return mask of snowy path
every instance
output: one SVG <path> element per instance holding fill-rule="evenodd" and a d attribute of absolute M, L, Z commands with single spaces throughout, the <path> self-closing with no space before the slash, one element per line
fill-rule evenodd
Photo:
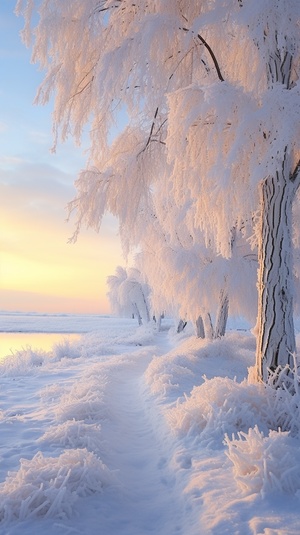
<path fill-rule="evenodd" d="M 115 418 L 102 426 L 104 435 L 109 442 L 109 453 L 107 459 L 103 458 L 107 465 L 115 468 L 120 485 L 118 489 L 106 490 L 104 495 L 100 497 L 95 514 L 94 523 L 101 523 L 101 533 L 108 535 L 146 535 L 152 533 L 156 535 L 184 535 L 183 527 L 181 523 L 184 517 L 184 507 L 175 489 L 175 475 L 167 467 L 170 452 L 168 440 L 163 434 L 163 425 L 159 425 L 161 415 L 154 413 L 153 401 L 148 400 L 142 376 L 153 355 L 153 350 L 149 355 L 145 350 L 136 356 L 127 358 L 124 366 L 119 365 L 118 374 L 114 374 L 114 384 L 110 386 L 111 399 L 110 406 Z"/>
<path fill-rule="evenodd" d="M 22 405 L 28 406 L 26 421 L 30 428 L 25 437 L 26 425 L 22 410 L 19 416 L 21 427 L 11 445 L 16 454 L 12 457 L 12 449 L 7 444 L 7 452 L 13 469 L 18 471 L 19 459 L 24 455 L 29 460 L 28 477 L 40 478 L 33 456 L 42 450 L 46 467 L 65 451 L 68 461 L 77 448 L 82 448 L 83 433 L 93 433 L 94 425 L 99 427 L 97 442 L 89 443 L 88 449 L 108 467 L 109 483 L 104 485 L 103 491 L 81 496 L 76 502 L 76 506 L 71 517 L 59 514 L 54 515 L 52 519 L 38 515 L 35 519 L 37 530 L 47 535 L 185 535 L 189 517 L 186 513 L 186 505 L 176 482 L 176 472 L 171 462 L 174 451 L 174 441 L 167 429 L 162 415 L 145 382 L 144 373 L 154 356 L 164 355 L 171 347 L 165 332 L 155 336 L 156 345 L 141 344 L 134 339 L 126 346 L 118 346 L 118 351 L 110 355 L 96 351 L 90 360 L 82 359 L 66 359 L 61 362 L 61 369 L 52 366 L 46 359 L 37 368 L 37 373 L 31 376 L 28 401 L 25 397 L 21 404 L 17 395 L 19 390 L 9 398 L 15 413 Z M 36 505 L 33 505 L 22 522 L 13 522 L 3 535 L 19 535 L 29 529 Z M 45 487 L 52 489 L 55 484 L 50 473 L 43 472 L 43 486 L 31 493 L 41 496 Z M 26 480 L 20 475 L 22 481 L 15 506 L 16 516 L 26 493 Z M 12 478 L 8 493 L 12 490 L 21 472 L 21 468 Z M 58 514 L 61 510 L 60 502 L 64 495 L 60 492 L 55 507 Z M 37 441 L 47 429 L 50 433 L 43 443 Z M 20 375 L 13 384 L 17 386 L 25 381 Z M 58 459 L 55 470 L 65 469 Z M 101 344 L 100 351 L 109 348 Z M 88 485 L 88 475 L 83 484 Z M 30 370 L 31 356 L 27 364 Z M 35 402 L 30 404 L 33 395 Z"/>

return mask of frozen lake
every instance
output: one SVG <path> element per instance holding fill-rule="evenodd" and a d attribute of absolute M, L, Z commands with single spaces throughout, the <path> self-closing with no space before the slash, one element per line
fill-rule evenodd
<path fill-rule="evenodd" d="M 62 334 L 64 333 L 25 333 L 15 332 L 13 333 L 0 333 L 0 359 L 12 353 L 30 347 L 33 349 L 42 349 L 45 351 L 49 351 L 55 343 L 57 343 L 65 339 L 72 340 L 80 339 L 80 334 L 70 333 Z"/>
<path fill-rule="evenodd" d="M 16 313 L 0 312 L 0 359 L 14 352 L 30 347 L 33 349 L 42 349 L 48 352 L 54 344 L 66 339 L 72 340 L 80 338 L 80 334 L 92 331 L 97 329 L 107 316 L 93 315 L 50 314 L 24 313 Z"/>
<path fill-rule="evenodd" d="M 21 313 L 16 313 L 0 312 L 0 359 L 17 351 L 30 347 L 33 349 L 41 349 L 48 352 L 55 344 L 67 339 L 71 341 L 78 339 L 83 334 L 95 331 L 102 333 L 104 337 L 109 336 L 118 331 L 123 327 L 127 330 L 135 325 L 134 321 L 130 319 L 122 319 L 107 315 L 53 314 Z"/>
<path fill-rule="evenodd" d="M 0 332 L 28 332 L 32 333 L 36 332 L 53 333 L 84 333 L 96 330 L 107 320 L 112 320 L 112 316 L 104 315 L 56 314 L 21 313 L 20 313 L 0 312 Z"/>

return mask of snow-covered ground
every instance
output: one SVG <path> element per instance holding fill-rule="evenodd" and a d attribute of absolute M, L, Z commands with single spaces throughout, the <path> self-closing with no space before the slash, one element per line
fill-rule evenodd
<path fill-rule="evenodd" d="M 76 341 L 62 340 L 48 352 L 26 348 L 0 361 L 0 535 L 31 535 L 36 532 L 45 535 L 208 535 L 295 535 L 300 533 L 300 417 L 299 412 L 300 394 L 293 397 L 247 381 L 248 370 L 254 363 L 255 339 L 249 331 L 231 330 L 224 339 L 209 343 L 195 338 L 190 330 L 177 336 L 166 319 L 159 334 L 151 327 L 138 329 L 133 321 L 104 318 L 102 324 Z"/>

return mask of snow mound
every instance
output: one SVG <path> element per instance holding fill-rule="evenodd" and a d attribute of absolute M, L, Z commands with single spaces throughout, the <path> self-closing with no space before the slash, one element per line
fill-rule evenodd
<path fill-rule="evenodd" d="M 102 389 L 105 389 L 107 379 L 105 375 L 90 378 L 84 377 L 83 381 L 79 383 L 74 383 L 71 389 L 63 394 L 57 406 L 56 413 L 57 419 L 61 422 L 68 420 L 87 421 L 89 422 L 95 420 L 104 419 L 108 417 L 108 409 L 104 397 L 104 393 Z"/>
<path fill-rule="evenodd" d="M 0 362 L 0 376 L 7 377 L 21 376 L 25 376 L 32 373 L 33 369 L 41 367 L 44 363 L 49 357 L 49 353 L 42 350 L 37 349 L 33 349 L 29 346 L 21 350 L 18 350 L 7 356 Z"/>
<path fill-rule="evenodd" d="M 0 485 L 0 521 L 22 520 L 33 517 L 40 517 L 51 518 L 56 517 L 63 518 L 70 517 L 74 512 L 74 506 L 79 498 L 103 491 L 103 487 L 112 484 L 113 476 L 109 470 L 97 456 L 85 449 L 67 450 L 57 458 L 45 458 L 40 451 L 30 460 L 20 459 L 20 469 L 16 472 L 9 472 L 5 482 Z"/>
<path fill-rule="evenodd" d="M 72 420 L 58 425 L 51 426 L 42 436 L 38 441 L 40 443 L 49 443 L 54 446 L 59 446 L 65 448 L 85 448 L 90 451 L 98 451 L 101 443 L 100 436 L 101 426 L 97 424 L 86 424 L 85 422 Z"/>
<path fill-rule="evenodd" d="M 126 337 L 126 343 L 140 346 L 151 345 L 155 340 L 155 334 L 156 332 L 155 327 L 152 323 L 148 323 L 150 324 L 143 325 L 136 329 L 136 331 L 132 334 Z"/>
<path fill-rule="evenodd" d="M 263 495 L 274 491 L 285 492 L 291 494 L 295 493 L 300 499 L 300 474 L 299 441 L 291 437 L 288 432 L 282 432 L 270 431 L 266 438 L 256 425 L 246 433 L 240 432 L 236 435 L 239 437 L 230 439 L 227 435 L 224 442 L 228 447 L 227 457 L 233 462 L 233 474 L 239 486 L 245 494 L 260 493 Z"/>
<path fill-rule="evenodd" d="M 44 387 L 39 391 L 39 395 L 43 403 L 48 403 L 46 404 L 52 403 L 61 397 L 62 393 L 64 392 L 64 388 L 59 384 L 55 383 L 53 384 L 49 384 Z"/>
<path fill-rule="evenodd" d="M 154 358 L 147 369 L 145 376 L 152 393 L 161 398 L 159 399 L 169 401 L 171 396 L 175 399 L 179 396 L 191 391 L 194 385 L 203 383 L 203 374 L 212 376 L 216 375 L 221 376 L 227 376 L 229 371 L 233 370 L 233 376 L 237 376 L 241 381 L 245 376 L 245 365 L 249 366 L 253 363 L 254 355 L 253 343 L 255 343 L 254 337 L 248 334 L 246 335 L 233 333 L 220 340 L 209 341 L 194 337 L 190 337 L 184 340 L 167 354 L 162 357 Z"/>
<path fill-rule="evenodd" d="M 257 427 L 264 435 L 268 435 L 269 430 L 278 430 L 289 431 L 294 436 L 300 436 L 299 396 L 292 396 L 284 390 L 276 390 L 263 384 L 250 384 L 246 379 L 240 383 L 234 380 L 227 378 L 216 377 L 210 380 L 204 377 L 204 383 L 198 387 L 194 387 L 190 396 L 185 396 L 183 401 L 178 400 L 177 405 L 166 412 L 166 416 L 170 425 L 175 432 L 181 435 L 200 435 L 200 440 L 211 447 L 215 447 L 221 444 L 225 434 L 230 435 L 237 432 L 248 432 L 249 428 Z"/>

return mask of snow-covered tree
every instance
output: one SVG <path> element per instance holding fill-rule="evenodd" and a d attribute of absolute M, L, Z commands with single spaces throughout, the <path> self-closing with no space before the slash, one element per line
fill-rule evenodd
<path fill-rule="evenodd" d="M 141 325 L 150 321 L 149 298 L 149 287 L 142 279 L 140 271 L 136 268 L 130 268 L 127 270 L 121 266 L 117 266 L 115 274 L 108 277 L 107 282 L 109 289 L 108 295 L 113 312 L 114 312 L 122 316 L 133 316 L 137 318 L 139 325 Z"/>
<path fill-rule="evenodd" d="M 255 230 L 258 249 L 258 311 L 257 376 L 266 382 L 270 370 L 287 365 L 292 367 L 295 342 L 293 322 L 292 253 L 292 206 L 300 179 L 299 149 L 300 129 L 300 105 L 298 76 L 300 52 L 299 28 L 300 4 L 298 0 L 143 0 L 94 0 L 85 3 L 80 0 L 19 0 L 18 12 L 26 15 L 25 40 L 30 43 L 30 19 L 37 2 L 41 18 L 34 32 L 33 61 L 39 62 L 47 74 L 36 99 L 43 104 L 55 91 L 54 120 L 55 142 L 72 134 L 79 141 L 85 124 L 90 124 L 91 147 L 88 165 L 77 180 L 78 196 L 69 207 L 77 212 L 78 231 L 82 223 L 98 229 L 106 209 L 119 217 L 122 238 L 129 246 L 136 233 L 136 218 L 140 210 L 147 210 L 149 193 L 164 186 L 166 178 L 171 182 L 174 201 L 180 206 L 187 191 L 193 216 L 191 227 L 202 230 L 206 242 L 227 259 L 231 254 L 231 229 L 256 216 Z M 125 109 L 129 120 L 111 146 L 109 142 L 111 127 Z"/>
<path fill-rule="evenodd" d="M 246 239 L 252 226 L 243 225 L 243 229 L 231 229 L 231 256 L 227 259 L 217 254 L 214 248 L 206 244 L 202 231 L 191 226 L 192 213 L 187 195 L 181 206 L 175 205 L 171 192 L 171 184 L 168 195 L 163 191 L 152 195 L 152 207 L 147 214 L 141 211 L 136 220 L 137 228 L 143 228 L 143 234 L 139 238 L 141 250 L 137 264 L 146 277 L 151 289 L 151 302 L 155 310 L 169 310 L 176 317 L 184 318 L 193 322 L 198 336 L 216 339 L 225 334 L 229 307 L 232 315 L 242 315 L 255 324 L 257 301 L 255 292 L 257 265 L 257 256 Z"/>
<path fill-rule="evenodd" d="M 112 312 L 121 316 L 127 316 L 132 314 L 131 306 L 126 303 L 122 302 L 120 297 L 120 288 L 122 284 L 127 278 L 127 274 L 126 269 L 121 266 L 117 266 L 115 270 L 115 274 L 107 277 L 107 285 L 109 289 L 107 296 L 109 300 L 111 307 Z"/>

